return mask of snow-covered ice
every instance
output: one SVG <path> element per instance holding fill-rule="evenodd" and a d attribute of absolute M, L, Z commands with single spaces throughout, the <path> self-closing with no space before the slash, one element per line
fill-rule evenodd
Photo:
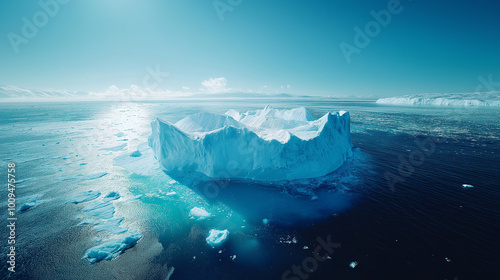
<path fill-rule="evenodd" d="M 149 138 L 149 143 L 157 159 L 166 171 L 200 172 L 211 178 L 233 178 L 269 181 L 291 180 L 323 176 L 339 168 L 352 154 L 349 113 L 344 111 L 328 113 L 316 121 L 305 108 L 279 110 L 268 106 L 262 110 L 241 113 L 230 109 L 224 116 L 208 113 L 200 113 L 186 117 L 174 124 L 158 119 L 152 123 L 152 134 Z"/>
<path fill-rule="evenodd" d="M 111 201 L 119 199 L 120 197 L 119 193 L 117 192 L 111 191 L 113 192 L 108 193 L 104 198 L 103 196 L 103 201 Z"/>
<path fill-rule="evenodd" d="M 207 218 L 211 216 L 211 214 L 204 209 L 203 208 L 195 207 L 191 209 L 189 213 L 190 217 L 194 218 L 198 220 L 206 219 Z"/>
<path fill-rule="evenodd" d="M 112 218 L 114 213 L 115 209 L 112 203 L 113 202 L 106 201 L 102 201 L 100 202 L 96 202 L 89 205 L 88 205 L 81 210 L 85 212 L 86 212 L 87 215 L 101 218 L 106 219 Z"/>
<path fill-rule="evenodd" d="M 209 235 L 206 239 L 207 244 L 208 244 L 213 247 L 220 245 L 228 238 L 229 232 L 226 228 L 226 230 L 222 230 L 212 229 L 209 231 Z"/>
<path fill-rule="evenodd" d="M 142 238 L 142 234 L 138 233 L 133 233 L 129 235 L 122 238 L 110 241 L 107 242 L 88 249 L 82 259 L 88 259 L 90 263 L 94 263 L 103 260 L 110 260 L 116 257 L 122 253 L 126 250 L 136 245 L 139 239 Z"/>
<path fill-rule="evenodd" d="M 439 94 L 421 94 L 409 95 L 386 98 L 379 99 L 375 102 L 379 104 L 401 105 L 405 106 L 410 105 L 445 106 L 477 106 L 500 107 L 500 92 L 493 92 L 481 93 L 478 92 L 474 93 L 461 93 Z"/>

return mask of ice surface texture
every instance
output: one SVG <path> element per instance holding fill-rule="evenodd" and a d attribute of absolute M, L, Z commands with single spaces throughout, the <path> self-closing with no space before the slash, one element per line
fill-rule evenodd
<path fill-rule="evenodd" d="M 220 245 L 225 242 L 225 241 L 228 237 L 229 233 L 228 229 L 224 230 L 211 229 L 209 233 L 209 235 L 206 239 L 207 243 L 208 244 L 213 247 Z"/>
<path fill-rule="evenodd" d="M 262 110 L 252 111 L 242 114 L 232 109 L 223 116 L 209 113 L 200 113 L 186 117 L 174 124 L 158 119 L 152 122 L 152 134 L 149 138 L 149 145 L 165 171 L 200 172 L 211 178 L 227 178 L 248 179 L 260 181 L 276 181 L 320 177 L 338 169 L 352 153 L 352 147 L 350 135 L 350 118 L 348 112 L 328 113 L 316 121 L 305 108 L 286 110 L 278 110 L 268 106 Z"/>
<path fill-rule="evenodd" d="M 477 106 L 500 107 L 500 92 L 489 92 L 487 93 L 473 93 L 451 94 L 419 94 L 379 99 L 375 102 L 379 104 L 402 105 L 416 105 L 439 106 Z"/>
<path fill-rule="evenodd" d="M 110 260 L 116 257 L 126 250 L 132 247 L 142 238 L 142 234 L 138 233 L 134 233 L 119 239 L 110 241 L 88 249 L 82 259 L 88 258 L 91 264 L 103 260 Z"/>

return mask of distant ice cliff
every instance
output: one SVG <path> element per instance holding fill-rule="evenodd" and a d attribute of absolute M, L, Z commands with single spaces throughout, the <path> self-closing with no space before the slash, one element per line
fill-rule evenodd
<path fill-rule="evenodd" d="M 409 105 L 416 105 L 439 106 L 477 106 L 500 107 L 500 92 L 489 92 L 487 93 L 468 93 L 446 94 L 419 94 L 379 99 L 375 102 L 379 104 L 402 105 L 404 106 Z"/>

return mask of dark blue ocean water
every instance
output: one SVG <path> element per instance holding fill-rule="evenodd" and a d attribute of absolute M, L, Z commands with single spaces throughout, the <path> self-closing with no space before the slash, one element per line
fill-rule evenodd
<path fill-rule="evenodd" d="M 175 268 L 170 279 L 500 279 L 500 190 L 500 125 L 500 109 L 402 107 L 380 106 L 373 102 L 295 101 L 254 101 L 221 101 L 153 103 L 72 103 L 0 104 L 0 174 L 7 178 L 7 162 L 15 162 L 19 183 L 16 189 L 18 205 L 35 200 L 36 206 L 24 212 L 17 212 L 16 273 L 9 276 L 14 279 L 165 279 L 171 267 Z M 216 197 L 207 199 L 199 189 L 205 185 L 192 180 L 174 179 L 159 171 L 144 175 L 133 175 L 114 164 L 114 157 L 135 150 L 150 134 L 150 121 L 157 117 L 175 121 L 198 111 L 222 113 L 232 108 L 242 111 L 262 108 L 269 103 L 277 108 L 307 107 L 316 118 L 329 111 L 346 110 L 351 113 L 351 131 L 356 157 L 335 173 L 309 184 L 258 185 L 247 182 L 222 182 Z M 114 202 L 115 217 L 125 217 L 121 224 L 144 234 L 138 244 L 113 260 L 93 264 L 81 259 L 87 249 L 101 243 L 95 238 L 112 239 L 117 238 L 88 225 L 77 225 L 86 217 L 82 209 L 91 202 L 78 204 L 68 203 L 69 197 L 87 190 L 96 190 L 104 194 L 113 191 L 119 192 L 122 198 Z M 228 240 L 219 248 L 210 248 L 204 239 L 211 228 L 227 228 L 231 232 Z M 314 259 L 314 251 L 321 241 L 339 244 L 324 261 Z M 215 215 L 211 219 L 200 221 L 189 219 L 189 210 L 195 206 L 204 208 Z M 7 223 L 7 187 L 0 190 L 1 218 Z M 2 260 L 6 258 L 8 230 L 1 230 Z M 101 178 L 86 180 L 81 175 L 108 173 Z M 8 278 L 6 261 L 2 261 L 1 279 Z M 105 149 L 127 144 L 124 149 L 113 151 Z M 461 184 L 472 184 L 474 188 L 464 188 Z M 306 267 L 294 272 L 293 266 Z"/>

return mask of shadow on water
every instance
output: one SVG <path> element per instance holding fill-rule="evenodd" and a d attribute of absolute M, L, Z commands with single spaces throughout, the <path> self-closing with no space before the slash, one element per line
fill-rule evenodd
<path fill-rule="evenodd" d="M 237 179 L 211 179 L 204 175 L 199 173 L 166 172 L 168 176 L 191 189 L 211 204 L 222 203 L 228 206 L 241 215 L 252 224 L 266 223 L 284 226 L 306 226 L 344 211 L 349 208 L 357 196 L 361 193 L 361 189 L 365 187 L 364 178 L 372 173 L 368 156 L 356 148 L 353 156 L 346 161 L 339 169 L 323 177 L 290 181 L 270 182 L 262 182 Z"/>

